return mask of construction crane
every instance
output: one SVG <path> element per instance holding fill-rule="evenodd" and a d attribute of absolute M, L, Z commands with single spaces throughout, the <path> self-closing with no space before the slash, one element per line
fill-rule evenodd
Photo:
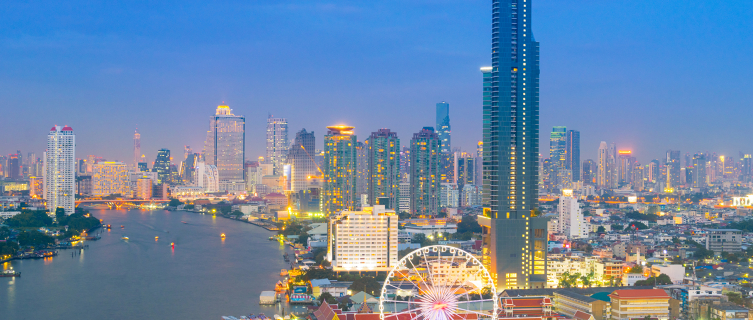
<path fill-rule="evenodd" d="M 300 146 L 306 153 L 312 162 L 316 167 L 319 172 L 323 178 L 324 174 L 312 156 L 308 152 L 303 145 L 300 145 Z"/>

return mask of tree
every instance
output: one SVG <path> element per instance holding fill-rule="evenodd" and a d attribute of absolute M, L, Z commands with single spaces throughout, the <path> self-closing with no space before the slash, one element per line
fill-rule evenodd
<path fill-rule="evenodd" d="M 612 224 L 611 227 L 612 230 L 619 231 L 623 230 L 623 226 L 618 224 Z"/>
<path fill-rule="evenodd" d="M 570 274 L 569 272 L 565 272 L 560 276 L 559 281 L 559 287 L 565 288 L 569 288 L 577 286 L 577 282 L 581 277 L 580 273 L 578 273 Z"/>
<path fill-rule="evenodd" d="M 320 304 L 326 303 L 331 304 L 335 304 L 338 302 L 337 301 L 329 292 L 325 292 L 320 295 L 318 301 L 319 299 Z"/>
<path fill-rule="evenodd" d="M 7 227 L 4 226 L 0 227 L 0 240 L 5 240 L 10 236 L 10 232 L 11 230 Z"/>
<path fill-rule="evenodd" d="M 665 285 L 672 284 L 672 282 L 670 278 L 665 274 L 661 274 L 657 277 L 650 277 L 645 280 L 640 280 L 635 282 L 634 286 L 646 286 L 661 285 Z"/>
<path fill-rule="evenodd" d="M 597 233 L 605 233 L 606 231 L 605 227 L 603 226 L 599 226 L 597 229 Z"/>
<path fill-rule="evenodd" d="M 239 217 L 244 215 L 241 211 L 237 210 L 230 212 L 231 217 L 232 216 Z"/>
<path fill-rule="evenodd" d="M 628 273 L 633 274 L 641 274 L 643 273 L 643 269 L 642 266 L 638 265 L 636 265 L 629 269 Z"/>
<path fill-rule="evenodd" d="M 422 233 L 417 233 L 413 235 L 412 238 L 411 242 L 414 243 L 419 243 L 423 245 L 424 242 L 426 242 L 426 235 Z"/>
<path fill-rule="evenodd" d="M 462 216 L 461 222 L 457 224 L 457 232 L 462 233 L 468 232 L 477 233 L 482 233 L 482 228 L 478 223 L 475 217 L 470 215 Z"/>
<path fill-rule="evenodd" d="M 47 215 L 46 211 L 40 210 L 30 211 L 32 210 L 22 210 L 22 212 L 6 220 L 7 225 L 13 228 L 37 228 L 51 226 L 53 222 L 53 219 Z"/>
<path fill-rule="evenodd" d="M 381 286 L 378 282 L 374 277 L 364 277 L 354 281 L 349 288 L 351 290 L 354 292 L 361 291 L 376 296 L 379 291 L 381 290 Z"/>
<path fill-rule="evenodd" d="M 54 244 L 54 238 L 45 234 L 35 230 L 28 231 L 22 232 L 18 235 L 18 239 L 19 245 L 24 246 L 33 246 L 35 247 L 40 246 L 45 246 L 50 244 Z"/>
<path fill-rule="evenodd" d="M 0 256 L 11 255 L 11 256 L 15 255 L 19 248 L 18 244 L 14 242 L 0 242 Z"/>
<path fill-rule="evenodd" d="M 64 222 L 65 214 L 65 209 L 61 207 L 57 207 L 59 208 L 56 208 L 55 213 L 56 221 L 58 222 L 59 226 L 63 220 Z"/>
<path fill-rule="evenodd" d="M 176 207 L 184 203 L 175 198 L 171 198 L 168 204 L 168 206 L 172 207 Z"/>
<path fill-rule="evenodd" d="M 631 226 L 632 227 L 634 226 L 636 230 L 641 230 L 648 229 L 648 226 L 640 222 L 636 221 L 634 221 Z"/>

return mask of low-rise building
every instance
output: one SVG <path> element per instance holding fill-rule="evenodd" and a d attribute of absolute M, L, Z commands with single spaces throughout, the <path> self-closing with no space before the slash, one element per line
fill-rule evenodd
<path fill-rule="evenodd" d="M 360 211 L 344 211 L 332 215 L 329 220 L 327 252 L 327 260 L 331 262 L 334 270 L 388 270 L 398 262 L 398 217 L 394 210 L 385 209 L 385 205 L 376 205 L 372 207 L 365 207 Z"/>
<path fill-rule="evenodd" d="M 741 247 L 743 238 L 742 235 L 742 231 L 735 229 L 709 229 L 706 235 L 706 250 L 713 250 L 716 255 L 721 255 L 722 252 L 734 253 L 741 252 Z"/>
<path fill-rule="evenodd" d="M 611 319 L 618 320 L 627 320 L 647 317 L 659 320 L 668 320 L 670 315 L 669 304 L 670 298 L 664 290 L 660 289 L 651 289 L 631 290 L 627 289 L 625 290 L 617 290 L 610 294 L 611 304 Z"/>
<path fill-rule="evenodd" d="M 710 311 L 710 319 L 729 320 L 748 320 L 749 316 L 749 310 L 746 308 L 732 304 L 724 304 L 716 305 L 712 304 L 709 309 Z"/>
<path fill-rule="evenodd" d="M 593 315 L 595 320 L 605 320 L 608 314 L 609 302 L 597 299 L 567 290 L 562 290 L 554 292 L 554 301 L 555 311 L 572 319 L 578 311 Z"/>

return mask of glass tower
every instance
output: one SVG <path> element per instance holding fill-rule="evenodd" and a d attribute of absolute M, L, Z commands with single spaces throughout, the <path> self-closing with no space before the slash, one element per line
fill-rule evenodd
<path fill-rule="evenodd" d="M 499 289 L 516 288 L 543 288 L 546 284 L 546 257 L 547 235 L 546 219 L 540 218 L 537 209 L 538 198 L 539 100 L 539 43 L 535 41 L 532 31 L 531 0 L 492 0 L 492 60 L 490 100 L 488 110 L 484 110 L 484 133 L 484 165 L 488 170 L 489 183 L 484 193 L 488 193 L 488 201 L 479 222 L 484 228 L 484 261 Z"/>
<path fill-rule="evenodd" d="M 217 107 L 216 114 L 210 118 L 210 127 L 205 144 L 204 151 L 205 161 L 207 165 L 216 165 L 219 175 L 220 191 L 237 192 L 245 191 L 244 169 L 245 149 L 245 117 L 234 115 L 228 105 L 221 105 Z"/>
<path fill-rule="evenodd" d="M 270 115 L 267 121 L 267 130 L 266 151 L 267 161 L 273 164 L 273 168 L 275 175 L 282 175 L 283 165 L 286 161 L 285 158 L 288 152 L 289 143 L 288 136 L 288 126 L 287 119 L 283 118 L 274 118 Z"/>
<path fill-rule="evenodd" d="M 357 139 L 352 130 L 355 127 L 345 126 L 330 126 L 328 131 L 324 139 L 324 166 L 323 178 L 324 186 L 321 200 L 323 212 L 327 215 L 338 213 L 343 210 L 353 211 L 356 207 L 356 161 L 357 151 L 356 149 Z"/>
<path fill-rule="evenodd" d="M 397 209 L 399 194 L 400 172 L 400 142 L 396 133 L 386 129 L 381 129 L 372 133 L 368 140 L 368 181 L 367 188 L 368 200 L 370 205 L 384 205 L 388 209 Z"/>
<path fill-rule="evenodd" d="M 158 181 L 159 184 L 165 183 L 169 183 L 170 167 L 171 161 L 170 150 L 166 149 L 160 149 L 158 151 L 156 159 L 153 166 L 152 171 L 157 173 Z"/>
<path fill-rule="evenodd" d="M 441 153 L 451 153 L 451 132 L 449 112 L 449 104 L 444 101 L 436 104 L 436 123 L 437 133 L 441 142 Z"/>
<path fill-rule="evenodd" d="M 419 132 L 414 134 L 411 141 L 410 158 L 410 164 L 411 164 L 409 176 L 410 182 L 410 213 L 414 215 L 434 215 L 438 214 L 439 204 L 440 182 L 440 152 L 441 144 L 438 134 L 434 132 L 433 127 L 425 127 Z"/>
<path fill-rule="evenodd" d="M 581 174 L 580 161 L 580 132 L 575 130 L 569 130 L 567 136 L 566 161 L 566 169 L 571 170 L 572 181 L 580 181 Z"/>

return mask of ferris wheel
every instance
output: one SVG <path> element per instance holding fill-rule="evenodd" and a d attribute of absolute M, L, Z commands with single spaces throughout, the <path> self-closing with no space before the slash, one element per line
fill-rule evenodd
<path fill-rule="evenodd" d="M 471 254 L 458 248 L 441 245 L 422 247 L 410 253 L 400 260 L 392 269 L 383 284 L 379 301 L 380 320 L 464 320 L 497 319 L 498 305 L 494 283 L 489 273 L 482 263 Z"/>

